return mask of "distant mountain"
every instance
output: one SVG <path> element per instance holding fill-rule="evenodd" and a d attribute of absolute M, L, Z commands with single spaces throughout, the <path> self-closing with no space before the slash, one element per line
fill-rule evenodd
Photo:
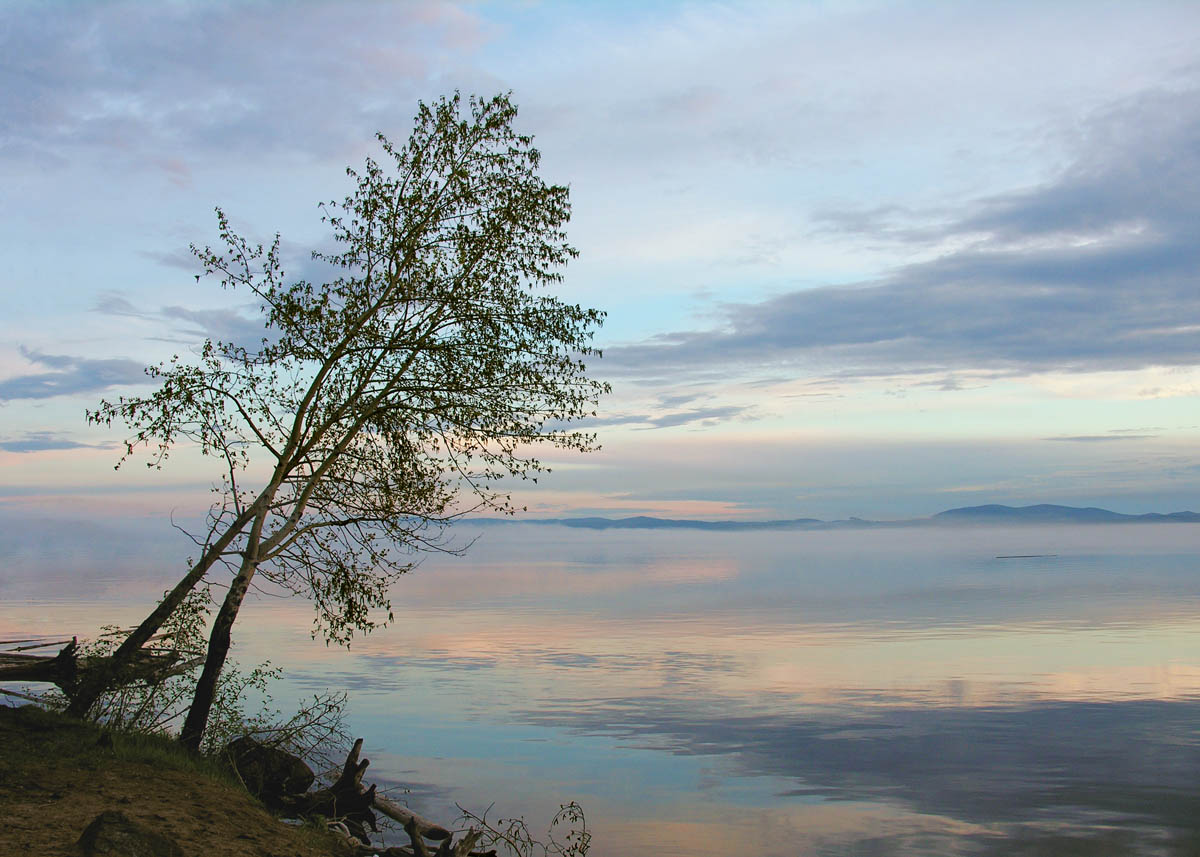
<path fill-rule="evenodd" d="M 1125 523 L 1140 522 L 1200 522 L 1200 514 L 1188 511 L 1165 514 L 1155 513 L 1136 515 L 1123 514 L 1100 508 L 1092 507 L 1083 508 L 1049 504 L 1042 504 L 1019 507 L 991 504 L 951 509 L 933 516 L 930 520 L 936 522 L 1014 523 L 1025 522 Z"/>
<path fill-rule="evenodd" d="M 612 519 L 599 517 L 522 520 L 523 523 L 550 524 L 577 528 L 594 529 L 692 529 L 725 531 L 738 530 L 789 529 L 826 525 L 827 523 L 813 518 L 771 521 L 733 521 L 725 520 L 713 521 L 682 519 L 667 519 L 644 516 L 638 516 L 619 519 Z"/>
<path fill-rule="evenodd" d="M 512 523 L 561 526 L 597 530 L 620 529 L 677 529 L 721 531 L 820 529 L 844 529 L 965 524 L 1080 523 L 1139 523 L 1164 522 L 1200 523 L 1200 514 L 1190 511 L 1128 515 L 1094 507 L 1085 508 L 1046 504 L 1017 507 L 995 504 L 950 509 L 927 518 L 887 521 L 876 521 L 854 518 L 846 520 L 826 521 L 814 518 L 760 521 L 673 519 L 639 516 L 616 519 L 597 517 L 540 519 L 485 518 L 471 519 L 471 523 L 489 525 Z"/>

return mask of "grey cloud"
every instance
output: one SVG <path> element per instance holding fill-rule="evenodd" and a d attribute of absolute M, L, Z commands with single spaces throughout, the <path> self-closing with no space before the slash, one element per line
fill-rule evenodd
<path fill-rule="evenodd" d="M 919 214 L 909 208 L 896 205 L 885 205 L 867 209 L 844 210 L 840 209 L 826 209 L 814 213 L 811 218 L 819 225 L 819 231 L 857 234 L 875 238 L 892 234 L 912 237 L 919 234 L 904 224 L 911 222 Z"/>
<path fill-rule="evenodd" d="M 652 417 L 646 420 L 654 428 L 661 428 L 677 426 L 698 422 L 708 425 L 735 418 L 747 416 L 748 408 L 737 406 L 715 406 L 717 407 L 698 408 L 680 412 Z"/>
<path fill-rule="evenodd" d="M 63 355 L 53 355 L 40 352 L 20 346 L 19 351 L 25 358 L 31 361 L 53 369 L 65 369 L 75 365 L 76 358 Z"/>
<path fill-rule="evenodd" d="M 562 428 L 585 429 L 608 426 L 636 426 L 645 430 L 680 426 L 695 423 L 710 425 L 736 418 L 750 418 L 750 408 L 739 406 L 714 406 L 662 414 L 620 414 L 603 417 L 592 417 L 576 421 Z M 695 397 L 684 397 L 687 401 Z"/>
<path fill-rule="evenodd" d="M 53 371 L 22 375 L 0 380 L 0 401 L 20 399 L 41 399 L 64 395 L 101 391 L 113 387 L 146 382 L 143 365 L 132 360 L 120 359 L 98 359 L 46 354 L 21 347 L 20 351 L 29 360 L 47 367 Z"/>
<path fill-rule="evenodd" d="M 155 167 L 179 184 L 191 181 L 187 161 L 191 157 L 227 157 L 231 152 L 264 156 L 333 153 L 410 114 L 415 96 L 434 78 L 457 66 L 486 39 L 481 22 L 469 11 L 443 2 L 303 4 L 193 1 L 167 4 L 120 2 L 79 4 L 55 14 L 36 4 L 7 4 L 0 12 L 0 55 L 5 56 L 0 102 L 0 150 L 18 156 L 37 155 L 44 164 L 88 146 Z"/>
<path fill-rule="evenodd" d="M 1051 441 L 1078 442 L 1090 443 L 1095 442 L 1103 442 L 1127 440 L 1137 440 L 1148 439 L 1156 437 L 1158 435 L 1146 434 L 1108 434 L 1104 435 L 1086 435 L 1054 437 L 1044 438 L 1044 440 Z"/>
<path fill-rule="evenodd" d="M 164 318 L 186 322 L 189 326 L 188 331 L 197 335 L 202 335 L 217 341 L 251 346 L 261 341 L 265 333 L 263 319 L 248 318 L 236 310 L 193 310 L 178 306 L 167 306 L 160 311 Z"/>
<path fill-rule="evenodd" d="M 1166 233 L 1191 232 L 1197 207 L 1196 195 L 1200 188 L 1200 175 L 1196 172 L 1200 134 L 1195 103 L 1198 93 L 1194 90 L 1181 92 L 1153 91 L 1125 101 L 1092 118 L 1084 128 L 1084 150 L 1074 164 L 1067 169 L 1049 193 L 1043 188 L 986 200 L 980 211 L 958 226 L 965 231 L 981 230 L 1008 241 L 1055 234 L 1088 235 L 1121 227 L 1146 227 Z"/>
<path fill-rule="evenodd" d="M 1029 191 L 981 201 L 970 214 L 942 228 L 937 238 L 954 240 L 961 248 L 931 261 L 910 265 L 872 283 L 795 291 L 756 303 L 726 304 L 723 326 L 715 330 L 672 332 L 638 344 L 605 348 L 605 370 L 634 377 L 667 377 L 717 371 L 731 378 L 768 366 L 775 375 L 783 365 L 800 374 L 859 376 L 947 373 L 958 370 L 1019 374 L 1053 370 L 1078 371 L 1200 364 L 1200 244 L 1195 239 L 1195 224 L 1200 221 L 1200 91 L 1150 93 L 1094 119 L 1076 162 L 1054 181 Z"/>
<path fill-rule="evenodd" d="M 659 397 L 659 406 L 666 408 L 679 407 L 694 401 L 703 394 L 698 393 L 693 393 L 689 394 L 685 394 L 663 395 Z"/>
<path fill-rule="evenodd" d="M 19 439 L 0 441 L 0 449 L 14 453 L 32 453 L 44 451 L 86 448 L 108 448 L 103 445 L 81 443 L 67 439 L 55 433 L 44 432 L 29 432 Z"/>
<path fill-rule="evenodd" d="M 106 314 L 142 318 L 148 317 L 146 313 L 138 308 L 124 297 L 115 293 L 104 293 L 92 304 L 92 311 Z"/>
<path fill-rule="evenodd" d="M 967 385 L 959 378 L 953 375 L 947 375 L 941 378 L 937 378 L 926 381 L 918 382 L 915 386 L 921 386 L 928 387 L 947 392 L 968 389 L 973 385 Z"/>
<path fill-rule="evenodd" d="M 178 329 L 179 333 L 190 338 L 203 337 L 222 342 L 235 343 L 248 347 L 258 344 L 266 332 L 262 318 L 247 317 L 243 312 L 257 310 L 256 305 L 248 304 L 238 308 L 198 310 L 175 305 L 163 307 L 157 310 L 141 309 L 119 294 L 110 293 L 101 296 L 92 306 L 93 311 L 105 314 L 141 319 L 147 321 L 165 321 L 171 323 L 184 323 Z M 172 339 L 176 337 L 157 337 Z"/>
<path fill-rule="evenodd" d="M 991 120 L 1001 114 L 1022 131 L 1062 120 L 1064 113 L 1136 87 L 1134 69 L 1169 67 L 1192 58 L 1191 45 L 1171 33 L 1194 23 L 1175 3 L 1169 16 L 1138 6 L 1136 13 L 1077 9 L 1050 13 L 1030 6 L 1018 14 L 954 5 L 910 9 L 877 4 L 815 15 L 803 4 L 700 4 L 674 7 L 678 14 L 658 12 L 650 28 L 642 15 L 621 15 L 611 30 L 597 20 L 593 42 L 614 45 L 611 52 L 582 49 L 605 84 L 595 97 L 557 98 L 571 111 L 604 119 L 580 128 L 570 147 L 582 164 L 599 159 L 650 175 L 668 171 L 685 181 L 721 184 L 713 159 L 735 170 L 742 164 L 822 169 L 919 150 L 947 155 L 977 146 L 1011 156 L 1010 142 Z M 1164 35 L 1147 44 L 1146 23 Z M 933 123 L 943 128 L 935 138 L 924 134 Z M 1106 63 L 1094 63 L 1098 51 L 1105 54 Z M 980 144 L 981 129 L 992 139 Z M 650 34 L 669 31 L 667 40 Z"/>
<path fill-rule="evenodd" d="M 148 250 L 140 252 L 142 256 L 166 267 L 187 271 L 191 274 L 197 273 L 202 267 L 196 258 L 190 251 L 182 249 L 167 251 L 152 251 Z"/>

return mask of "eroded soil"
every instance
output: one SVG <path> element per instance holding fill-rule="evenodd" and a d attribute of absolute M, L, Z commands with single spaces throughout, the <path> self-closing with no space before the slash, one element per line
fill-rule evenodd
<path fill-rule="evenodd" d="M 103 738 L 100 730 L 61 718 L 31 706 L 16 708 L 0 706 L 0 855 L 46 855 L 78 857 L 76 844 L 83 830 L 101 811 L 114 809 L 174 839 L 185 854 L 203 857 L 331 857 L 339 852 L 336 843 L 318 832 L 295 829 L 279 821 L 239 787 L 195 770 L 181 770 L 155 754 Z"/>

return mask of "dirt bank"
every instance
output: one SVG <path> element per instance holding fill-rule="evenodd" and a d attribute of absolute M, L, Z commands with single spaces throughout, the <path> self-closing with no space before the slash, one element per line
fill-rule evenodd
<path fill-rule="evenodd" d="M 0 706 L 0 855 L 78 855 L 76 843 L 85 827 L 101 812 L 115 809 L 175 840 L 185 854 L 206 857 L 327 857 L 341 853 L 335 841 L 318 831 L 297 829 L 281 823 L 241 788 L 202 769 L 178 753 L 171 742 L 133 739 L 118 735 L 106 738 L 99 730 L 30 706 L 15 708 Z"/>

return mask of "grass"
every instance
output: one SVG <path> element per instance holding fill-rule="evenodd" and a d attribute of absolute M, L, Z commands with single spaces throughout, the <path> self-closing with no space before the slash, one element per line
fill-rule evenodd
<path fill-rule="evenodd" d="M 0 854 L 76 855 L 75 842 L 88 823 L 104 810 L 117 809 L 176 840 L 185 853 L 232 857 L 320 857 L 346 853 L 334 835 L 315 826 L 288 826 L 269 813 L 217 759 L 193 756 L 166 736 L 132 734 L 99 728 L 29 704 L 20 708 L 0 707 L 0 806 L 4 806 L 5 824 L 0 825 Z"/>
<path fill-rule="evenodd" d="M 239 779 L 221 760 L 213 757 L 193 755 L 167 735 L 124 732 L 74 720 L 56 712 L 33 705 L 13 709 L 13 723 L 41 736 L 40 744 L 44 753 L 72 757 L 82 769 L 95 770 L 111 765 L 113 760 L 150 765 L 160 770 L 168 770 L 208 777 L 236 788 L 242 787 Z"/>

